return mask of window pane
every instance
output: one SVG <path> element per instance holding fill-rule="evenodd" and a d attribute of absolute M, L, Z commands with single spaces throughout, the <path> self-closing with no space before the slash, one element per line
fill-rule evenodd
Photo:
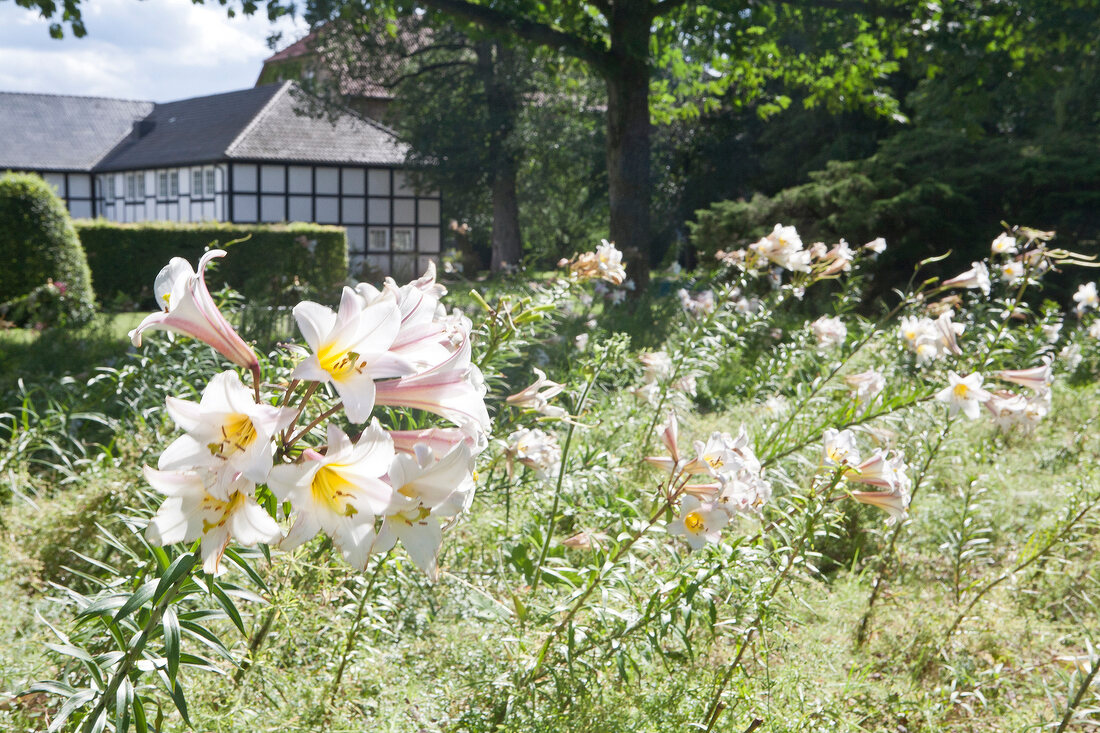
<path fill-rule="evenodd" d="M 173 198 L 178 198 L 179 194 L 179 171 L 172 171 L 169 176 L 170 192 L 170 196 Z"/>
<path fill-rule="evenodd" d="M 404 229 L 396 229 L 393 233 L 393 250 L 396 252 L 410 252 L 414 251 L 414 242 L 412 230 Z"/>
<path fill-rule="evenodd" d="M 158 197 L 163 199 L 168 197 L 168 176 L 167 172 L 160 172 L 158 175 Z"/>
<path fill-rule="evenodd" d="M 369 230 L 369 235 L 368 242 L 370 251 L 379 252 L 389 251 L 388 230 L 375 228 Z"/>
<path fill-rule="evenodd" d="M 192 177 L 192 183 L 191 194 L 192 198 L 198 198 L 202 197 L 203 181 L 201 170 L 194 170 Z"/>
<path fill-rule="evenodd" d="M 205 177 L 206 185 L 205 187 L 207 196 L 213 196 L 215 192 L 215 172 L 212 168 L 205 171 Z"/>

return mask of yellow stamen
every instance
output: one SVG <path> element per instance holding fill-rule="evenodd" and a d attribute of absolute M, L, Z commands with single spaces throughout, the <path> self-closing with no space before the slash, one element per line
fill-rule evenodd
<path fill-rule="evenodd" d="M 331 344 L 319 350 L 317 355 L 320 366 L 336 380 L 347 376 L 353 371 L 361 372 L 366 365 L 366 361 L 360 361 L 358 353 L 351 351 L 341 351 L 335 348 L 335 344 Z"/>
<path fill-rule="evenodd" d="M 331 464 L 322 467 L 317 471 L 311 483 L 311 491 L 314 502 L 323 505 L 334 514 L 352 516 L 357 513 L 357 509 L 348 501 L 352 497 L 354 490 L 354 485 L 338 470 L 341 466 L 337 464 Z"/>
<path fill-rule="evenodd" d="M 684 517 L 684 525 L 687 530 L 693 533 L 698 533 L 704 529 L 704 521 L 701 515 L 697 512 L 691 512 Z"/>
<path fill-rule="evenodd" d="M 969 390 L 968 386 L 964 383 L 959 383 L 954 386 L 953 392 L 956 397 L 960 399 L 967 399 Z"/>
<path fill-rule="evenodd" d="M 208 444 L 209 449 L 213 455 L 226 459 L 237 453 L 247 450 L 257 438 L 257 432 L 250 418 L 246 415 L 238 413 L 230 416 L 221 427 L 222 441 Z"/>
<path fill-rule="evenodd" d="M 203 535 L 213 529 L 224 526 L 228 519 L 245 501 L 245 494 L 235 491 L 228 501 L 222 501 L 209 494 L 205 495 L 201 503 L 202 510 L 211 511 L 217 511 L 220 516 L 217 522 L 212 523 L 205 519 L 203 521 Z"/>

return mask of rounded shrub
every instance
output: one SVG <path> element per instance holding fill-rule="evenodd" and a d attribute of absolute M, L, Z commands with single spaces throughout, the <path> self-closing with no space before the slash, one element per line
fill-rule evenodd
<path fill-rule="evenodd" d="M 94 316 L 95 298 L 87 259 L 65 205 L 41 177 L 29 174 L 8 173 L 0 177 L 0 263 L 0 317 L 21 325 L 82 325 Z"/>

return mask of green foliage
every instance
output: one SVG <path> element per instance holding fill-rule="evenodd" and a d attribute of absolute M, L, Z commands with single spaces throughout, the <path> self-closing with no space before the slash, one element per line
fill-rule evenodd
<path fill-rule="evenodd" d="M 739 249 L 770 231 L 776 223 L 796 225 L 805 241 L 835 241 L 844 236 L 856 246 L 880 235 L 890 244 L 878 268 L 877 290 L 903 285 L 912 272 L 908 264 L 951 248 L 955 255 L 940 265 L 939 273 L 949 273 L 987 255 L 991 232 L 996 232 L 1003 221 L 1031 221 L 1045 229 L 1057 229 L 1058 242 L 1071 249 L 1088 249 L 1100 234 L 1100 195 L 1095 182 L 1100 179 L 1100 161 L 1085 153 L 1098 145 L 1095 135 L 1066 135 L 1046 141 L 1026 141 L 1007 138 L 969 139 L 961 133 L 919 129 L 889 137 L 875 155 L 863 160 L 828 163 L 825 169 L 811 174 L 811 182 L 783 190 L 773 196 L 755 195 L 749 200 L 723 201 L 697 212 L 691 227 L 693 243 L 705 261 L 719 249 Z"/>
<path fill-rule="evenodd" d="M 225 282 L 254 300 L 270 302 L 289 289 L 300 295 L 303 287 L 322 294 L 329 294 L 337 290 L 347 278 L 348 260 L 346 235 L 343 228 L 299 223 L 280 225 L 247 225 L 216 223 L 186 224 L 160 222 L 128 224 L 97 220 L 82 220 L 76 224 L 85 243 L 90 263 L 103 296 L 144 306 L 151 302 L 151 286 L 157 274 L 171 257 L 184 257 L 194 266 L 208 245 L 229 246 L 231 255 L 218 264 L 216 272 L 208 269 L 207 281 L 212 291 Z"/>
<path fill-rule="evenodd" d="M 64 204 L 44 180 L 35 175 L 9 173 L 0 178 L 0 259 L 4 264 L 0 269 L 0 293 L 7 301 L 0 304 L 0 317 L 20 324 L 81 325 L 91 319 L 95 310 L 95 298 L 87 259 Z"/>

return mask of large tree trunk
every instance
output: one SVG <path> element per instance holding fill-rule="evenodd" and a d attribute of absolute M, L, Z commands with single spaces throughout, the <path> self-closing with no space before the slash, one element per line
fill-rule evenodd
<path fill-rule="evenodd" d="M 503 269 L 505 265 L 518 266 L 522 259 L 522 251 L 519 218 L 517 188 L 517 157 L 505 151 L 494 166 L 492 173 L 492 201 L 493 219 L 491 239 L 491 270 L 496 271 Z"/>
<path fill-rule="evenodd" d="M 650 22 L 644 9 L 648 2 L 616 4 L 611 20 L 611 59 L 604 71 L 608 94 L 607 122 L 608 126 L 607 145 L 611 239 L 624 253 L 630 275 L 641 289 L 648 280 L 649 254 L 652 249 L 649 209 L 650 205 L 650 183 L 649 52 Z"/>
<path fill-rule="evenodd" d="M 518 160 L 514 150 L 512 137 L 521 102 L 513 77 L 515 62 L 514 51 L 500 44 L 485 41 L 477 44 L 478 69 L 484 86 L 490 122 L 489 157 L 493 220 L 491 236 L 491 269 L 498 272 L 506 265 L 516 266 L 523 260 L 518 206 L 517 181 Z"/>

